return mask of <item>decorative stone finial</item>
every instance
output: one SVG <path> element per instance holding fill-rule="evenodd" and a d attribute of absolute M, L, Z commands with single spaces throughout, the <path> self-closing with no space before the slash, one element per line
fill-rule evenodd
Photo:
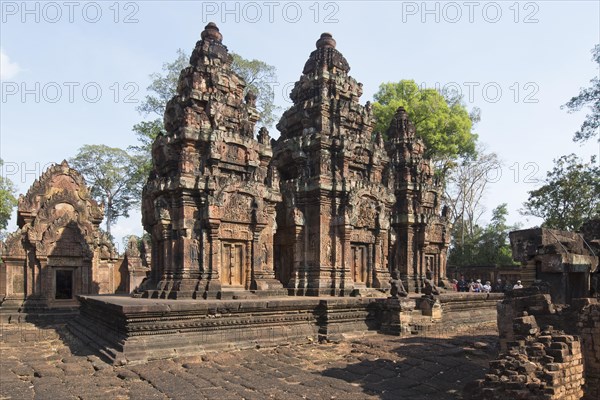
<path fill-rule="evenodd" d="M 333 39 L 332 35 L 333 34 L 325 32 L 327 33 L 322 33 L 320 38 L 316 43 L 316 47 L 319 48 L 334 48 L 336 47 L 336 43 L 335 39 Z"/>
<path fill-rule="evenodd" d="M 223 41 L 222 40 L 222 35 L 219 31 L 219 29 L 215 23 L 214 22 L 210 22 L 205 26 L 205 30 L 201 33 L 201 39 L 204 40 L 213 40 L 219 42 Z"/>
<path fill-rule="evenodd" d="M 414 124 L 410 120 L 407 112 L 403 106 L 398 107 L 394 116 L 388 129 L 387 134 L 389 138 L 395 137 L 402 138 L 411 137 L 415 135 L 415 128 Z"/>

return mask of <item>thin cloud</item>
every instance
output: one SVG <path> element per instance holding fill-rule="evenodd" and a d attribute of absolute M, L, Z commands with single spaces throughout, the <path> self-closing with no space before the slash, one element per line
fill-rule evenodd
<path fill-rule="evenodd" d="M 14 78 L 21 70 L 21 68 L 16 62 L 12 62 L 9 56 L 5 53 L 3 49 L 0 49 L 0 80 L 5 80 Z"/>

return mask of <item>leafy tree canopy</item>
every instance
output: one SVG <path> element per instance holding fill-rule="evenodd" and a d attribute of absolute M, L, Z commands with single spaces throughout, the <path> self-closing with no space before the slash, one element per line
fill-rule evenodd
<path fill-rule="evenodd" d="M 574 135 L 573 141 L 580 142 L 584 142 L 597 136 L 600 142 L 600 80 L 597 75 L 591 81 L 591 86 L 587 88 L 582 88 L 579 94 L 568 101 L 563 107 L 567 107 L 569 113 L 580 111 L 584 106 L 588 106 L 590 113 L 586 117 L 580 129 Z M 600 65 L 600 44 L 597 44 L 592 51 L 594 61 Z"/>
<path fill-rule="evenodd" d="M 529 192 L 529 197 L 521 211 L 522 215 L 530 215 L 544 219 L 542 226 L 562 230 L 578 230 L 586 220 L 600 216 L 600 169 L 595 157 L 591 158 L 590 162 L 586 163 L 574 154 L 570 154 L 554 160 L 554 168 L 548 172 L 543 186 Z"/>
<path fill-rule="evenodd" d="M 492 219 L 486 227 L 474 226 L 462 240 L 461 237 L 461 221 L 454 228 L 454 233 L 448 261 L 449 265 L 460 266 L 465 266 L 510 265 L 514 263 L 510 246 L 508 240 L 508 233 L 513 230 L 518 229 L 518 225 L 507 225 L 507 220 L 508 212 L 506 202 L 496 207 L 492 212 Z"/>
<path fill-rule="evenodd" d="M 475 156 L 477 135 L 472 132 L 473 124 L 479 120 L 479 112 L 477 108 L 470 115 L 460 97 L 453 93 L 441 93 L 435 89 L 419 87 L 413 80 L 401 80 L 401 82 L 381 84 L 378 91 L 374 96 L 373 110 L 376 121 L 375 131 L 385 133 L 396 110 L 401 106 L 407 110 L 409 117 L 415 125 L 417 134 L 423 139 L 427 148 L 427 156 L 436 161 L 447 164 L 459 157 Z"/>
<path fill-rule="evenodd" d="M 12 214 L 14 208 L 17 204 L 17 200 L 15 196 L 16 189 L 14 184 L 11 180 L 7 178 L 0 174 L 0 230 L 4 230 L 7 226 Z M 0 159 L 0 170 L 2 170 L 3 161 L 4 160 Z"/>
<path fill-rule="evenodd" d="M 254 59 L 248 60 L 235 53 L 230 53 L 233 57 L 232 69 L 244 79 L 247 85 L 246 91 L 252 90 L 257 96 L 257 101 L 256 105 L 260 116 L 259 123 L 267 127 L 272 126 L 276 118 L 275 112 L 279 110 L 274 103 L 274 85 L 277 81 L 276 68 L 262 61 Z"/>
<path fill-rule="evenodd" d="M 139 172 L 144 161 L 141 157 L 131 155 L 124 150 L 117 148 L 112 148 L 105 145 L 84 145 L 79 150 L 76 156 L 69 160 L 70 165 L 82 174 L 91 188 L 91 192 L 95 199 L 105 205 L 106 231 L 110 236 L 110 228 L 119 216 L 129 217 L 129 210 L 140 202 L 142 185 L 145 177 Z"/>

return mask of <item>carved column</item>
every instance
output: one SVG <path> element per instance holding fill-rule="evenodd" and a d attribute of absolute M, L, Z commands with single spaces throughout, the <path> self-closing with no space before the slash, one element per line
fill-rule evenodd
<path fill-rule="evenodd" d="M 360 286 L 369 287 L 372 280 L 372 272 L 373 274 L 372 268 L 373 262 L 372 264 L 373 254 L 373 247 L 372 243 L 368 243 L 364 248 L 366 252 L 366 259 L 363 259 L 363 262 L 365 262 L 364 268 L 366 272 L 366 277 L 364 277 L 364 284 L 360 284 L 362 285 Z"/>
<path fill-rule="evenodd" d="M 307 274 L 306 261 L 304 255 L 307 251 L 307 245 L 305 235 L 305 231 L 306 227 L 301 225 L 294 225 L 293 228 L 294 244 L 295 250 L 293 254 L 293 261 L 291 278 L 290 283 L 290 287 L 294 289 L 297 295 L 304 295 L 307 287 Z"/>
<path fill-rule="evenodd" d="M 219 235 L 219 223 L 215 221 L 210 221 L 208 229 L 208 234 L 210 246 L 209 263 L 208 267 L 207 280 L 205 286 L 204 298 L 216 298 L 221 289 L 220 273 L 221 259 L 221 245 Z"/>
<path fill-rule="evenodd" d="M 259 243 L 260 239 L 260 227 L 256 227 L 252 233 L 252 240 L 250 243 L 251 250 L 250 252 L 248 265 L 250 266 L 248 276 L 246 280 L 248 287 L 253 290 L 257 290 L 257 280 L 261 279 L 263 274 L 262 271 L 262 262 L 261 251 Z"/>
<path fill-rule="evenodd" d="M 342 258 L 343 262 L 342 267 L 342 278 L 340 284 L 340 294 L 349 295 L 354 288 L 354 277 L 352 271 L 352 262 L 351 239 L 352 227 L 351 225 L 345 224 L 343 228 Z"/>
<path fill-rule="evenodd" d="M 170 224 L 161 223 L 160 228 L 160 242 L 159 242 L 161 253 L 162 267 L 161 280 L 159 283 L 158 288 L 161 292 L 158 297 L 165 297 L 168 295 L 164 292 L 171 289 L 172 281 L 172 271 L 171 246 L 171 235 Z"/>
<path fill-rule="evenodd" d="M 372 286 L 376 288 L 381 287 L 381 283 L 379 277 L 379 276 L 383 271 L 383 262 L 384 254 L 383 256 L 382 235 L 379 231 L 375 236 L 375 241 L 374 245 L 375 249 Z"/>

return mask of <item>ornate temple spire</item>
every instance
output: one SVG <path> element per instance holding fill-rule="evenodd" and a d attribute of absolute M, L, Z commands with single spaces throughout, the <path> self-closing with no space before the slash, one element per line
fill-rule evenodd
<path fill-rule="evenodd" d="M 290 98 L 293 102 L 293 107 L 286 111 L 277 126 L 283 138 L 294 136 L 310 134 L 316 131 L 326 132 L 330 135 L 338 135 L 347 130 L 354 132 L 362 132 L 370 138 L 370 131 L 372 124 L 372 117 L 369 110 L 358 103 L 362 92 L 362 85 L 349 75 L 350 67 L 346 59 L 336 48 L 336 42 L 330 33 L 323 33 L 317 41 L 315 50 L 311 52 L 299 80 L 295 84 L 290 94 Z M 340 114 L 349 119 L 342 124 L 338 124 Z"/>
<path fill-rule="evenodd" d="M 190 65 L 198 65 L 199 61 L 202 64 L 214 64 L 215 62 L 230 65 L 232 62 L 232 56 L 229 54 L 226 46 L 222 44 L 223 37 L 217 26 L 214 22 L 209 22 L 205 27 L 201 34 L 201 40 L 197 42 L 194 50 L 190 59 Z"/>
<path fill-rule="evenodd" d="M 216 297 L 232 297 L 236 291 L 250 290 L 284 294 L 283 286 L 274 279 L 274 259 L 272 245 L 276 203 L 280 201 L 278 177 L 270 163 L 272 150 L 267 132 L 263 130 L 258 141 L 255 137 L 255 125 L 259 118 L 256 108 L 257 93 L 246 91 L 247 83 L 231 68 L 232 58 L 215 23 L 208 23 L 196 44 L 188 66 L 180 73 L 176 95 L 167 103 L 164 119 L 166 134 L 158 137 L 153 144 L 153 172 L 144 189 L 143 196 L 144 207 L 142 219 L 145 229 L 152 234 L 152 246 L 160 257 L 152 260 L 152 279 L 143 295 L 175 298 Z"/>
<path fill-rule="evenodd" d="M 346 73 L 350 72 L 350 67 L 345 57 L 336 48 L 336 42 L 330 33 L 322 33 L 316 44 L 316 49 L 311 54 L 303 69 L 303 74 L 307 75 L 319 70 L 340 70 Z"/>
<path fill-rule="evenodd" d="M 415 137 L 416 130 L 414 124 L 410 120 L 407 112 L 403 107 L 399 107 L 396 112 L 392 120 L 388 129 L 387 134 L 388 138 L 393 139 L 395 138 L 400 139 L 406 139 Z"/>
<path fill-rule="evenodd" d="M 388 170 L 389 160 L 382 140 L 372 141 L 373 116 L 371 107 L 361 105 L 362 85 L 349 75 L 350 67 L 346 59 L 336 48 L 336 42 L 330 33 L 322 33 L 290 95 L 293 105 L 285 111 L 277 126 L 281 133 L 273 146 L 273 163 L 277 166 L 281 182 L 283 202 L 279 207 L 275 243 L 282 255 L 280 279 L 299 295 L 345 295 L 389 287 L 388 254 L 389 215 L 395 199 L 392 191 L 383 178 L 384 171 Z M 305 242 L 310 250 L 304 251 Z"/>
<path fill-rule="evenodd" d="M 205 30 L 201 33 L 201 40 L 216 41 L 220 43 L 221 43 L 223 37 L 219 30 L 217 26 L 214 22 L 210 22 L 205 26 Z"/>
<path fill-rule="evenodd" d="M 316 42 L 316 45 L 317 49 L 322 48 L 334 48 L 334 50 L 336 46 L 336 42 L 334 38 L 333 40 L 332 34 L 327 32 L 322 34 L 321 35 L 320 39 Z"/>

